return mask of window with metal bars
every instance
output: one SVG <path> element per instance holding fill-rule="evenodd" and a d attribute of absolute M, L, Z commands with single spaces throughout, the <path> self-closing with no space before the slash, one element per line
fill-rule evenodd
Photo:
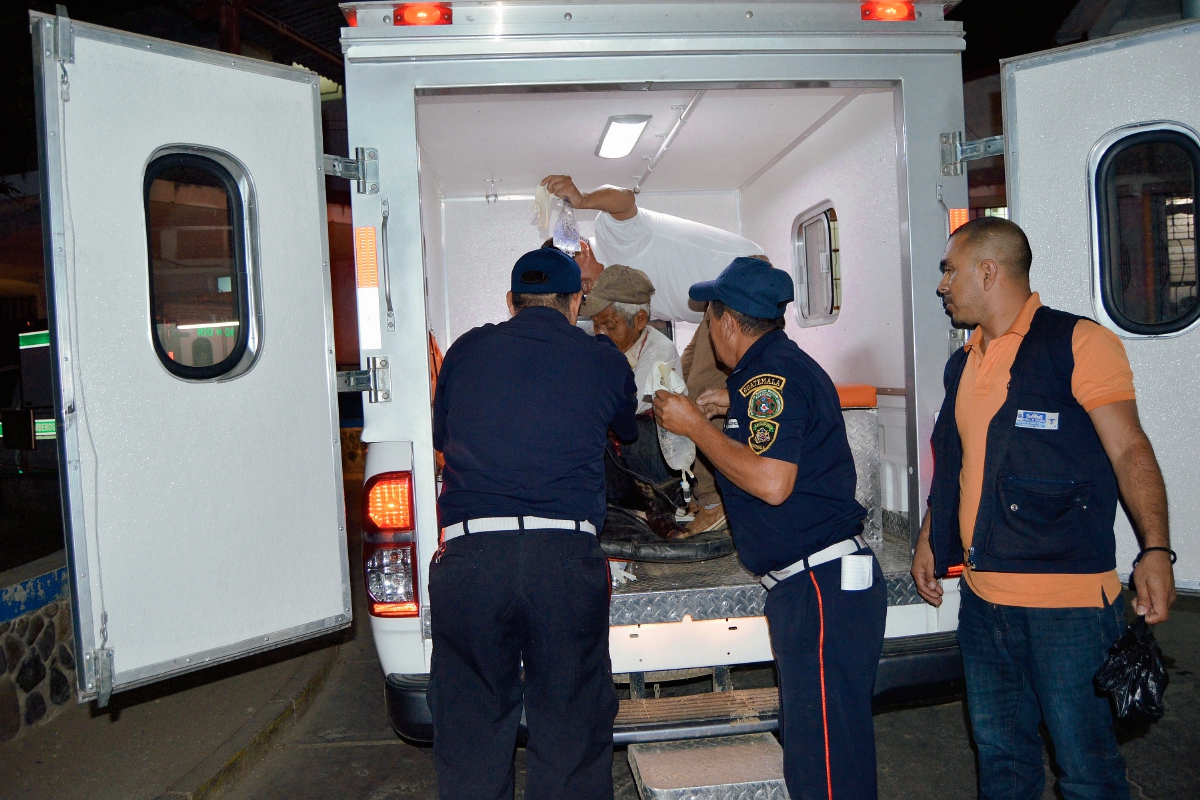
<path fill-rule="evenodd" d="M 1195 235 L 1195 200 L 1200 181 L 1200 145 L 1194 137 L 1178 129 L 1144 130 L 1114 141 L 1104 153 L 1094 174 L 1100 287 L 1105 312 L 1116 325 L 1133 334 L 1160 335 L 1180 332 L 1200 320 L 1200 286 L 1197 274 Z"/>

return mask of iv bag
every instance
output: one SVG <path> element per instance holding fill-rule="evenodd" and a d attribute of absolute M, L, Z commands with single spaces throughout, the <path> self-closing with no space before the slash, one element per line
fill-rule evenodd
<path fill-rule="evenodd" d="M 563 198 L 559 212 L 553 231 L 553 243 L 556 248 L 572 255 L 580 251 L 580 236 L 573 212 L 573 207 L 568 199 Z"/>
<path fill-rule="evenodd" d="M 657 424 L 657 430 L 660 447 L 667 465 L 673 470 L 682 471 L 689 471 L 695 459 L 695 445 L 689 438 L 670 432 Z M 668 363 L 659 361 L 655 363 L 646 383 L 644 394 L 652 397 L 657 390 L 665 390 L 674 394 L 687 394 L 686 384 Z"/>
<path fill-rule="evenodd" d="M 544 185 L 539 184 L 535 191 L 532 224 L 538 227 L 539 237 L 546 238 L 549 234 L 552 197 Z"/>

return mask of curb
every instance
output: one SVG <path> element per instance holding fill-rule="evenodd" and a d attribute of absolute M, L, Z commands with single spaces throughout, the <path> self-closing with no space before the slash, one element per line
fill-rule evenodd
<path fill-rule="evenodd" d="M 335 645 L 328 648 L 307 654 L 293 676 L 280 689 L 272 700 L 266 704 L 211 754 L 168 788 L 156 800 L 206 800 L 217 797 L 268 753 L 280 737 L 304 714 L 323 688 L 337 660 L 340 647 Z"/>

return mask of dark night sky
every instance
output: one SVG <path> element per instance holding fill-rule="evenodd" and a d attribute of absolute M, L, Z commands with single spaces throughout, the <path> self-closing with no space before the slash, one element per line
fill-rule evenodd
<path fill-rule="evenodd" d="M 996 72 L 1000 59 L 1055 46 L 1054 36 L 1078 0 L 965 0 L 950 12 L 949 18 L 963 22 L 966 32 L 967 47 L 963 60 L 964 78 L 968 80 Z M 53 14 L 54 3 L 41 0 L 28 4 L 11 0 L 0 4 L 0 74 L 6 77 L 5 91 L 0 94 L 0 131 L 0 175 L 31 171 L 37 168 L 32 81 L 32 66 L 27 11 L 29 7 Z M 194 21 L 188 11 L 195 0 L 170 0 L 150 3 L 145 0 L 74 0 L 67 5 L 73 18 L 190 44 L 216 48 L 217 28 L 214 21 Z M 327 15 L 329 31 L 321 25 L 320 38 L 336 42 L 338 19 L 335 0 L 274 0 L 261 7 L 272 7 L 275 13 L 285 13 L 290 8 Z M 243 37 L 248 43 L 257 39 L 271 51 L 287 56 L 287 64 L 293 56 L 266 32 L 244 22 Z"/>

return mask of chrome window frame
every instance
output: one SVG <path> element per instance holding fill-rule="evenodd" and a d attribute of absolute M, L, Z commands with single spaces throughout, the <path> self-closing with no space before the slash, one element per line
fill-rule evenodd
<path fill-rule="evenodd" d="M 840 256 L 836 268 L 832 259 L 833 250 L 833 232 L 828 212 L 835 211 L 832 200 L 826 200 L 796 215 L 791 226 L 792 272 L 796 295 L 794 310 L 796 319 L 801 327 L 814 327 L 831 324 L 837 320 L 841 306 L 839 295 L 840 271 Z M 805 248 L 804 227 L 819 217 L 824 218 L 831 256 L 829 276 L 831 296 L 837 307 L 832 313 L 811 315 L 808 305 L 808 295 L 809 273 Z"/>
<path fill-rule="evenodd" d="M 151 270 L 150 232 L 147 205 L 147 273 L 150 291 L 147 298 L 149 304 L 150 341 L 160 365 L 172 377 L 188 383 L 211 383 L 232 380 L 248 373 L 257 361 L 263 345 L 264 322 L 261 289 L 258 226 L 256 192 L 249 172 L 239 160 L 227 152 L 211 147 L 186 144 L 173 144 L 158 148 L 150 154 L 143 168 L 143 177 L 158 159 L 172 155 L 189 155 L 208 159 L 226 170 L 232 178 L 237 189 L 241 206 L 240 234 L 242 238 L 241 256 L 246 274 L 245 295 L 245 320 L 238 320 L 245 325 L 245 346 L 236 362 L 214 375 L 197 377 L 182 374 L 171 367 L 164 358 L 155 323 L 153 300 L 153 281 Z"/>
<path fill-rule="evenodd" d="M 1102 230 L 1100 204 L 1102 198 L 1098 185 L 1100 167 L 1114 147 L 1131 136 L 1162 131 L 1179 134 L 1189 139 L 1200 151 L 1200 135 L 1188 125 L 1174 121 L 1156 120 L 1121 126 L 1110 131 L 1098 140 L 1089 153 L 1086 175 L 1091 266 L 1091 301 L 1096 320 L 1123 339 L 1168 339 L 1184 335 L 1200 327 L 1200 310 L 1194 313 L 1194 319 L 1179 330 L 1148 333 L 1130 331 L 1109 313 L 1104 301 L 1105 280 L 1100 238 Z M 1200 182 L 1194 187 L 1200 195 Z M 1200 163 L 1195 168 L 1200 173 Z"/>

